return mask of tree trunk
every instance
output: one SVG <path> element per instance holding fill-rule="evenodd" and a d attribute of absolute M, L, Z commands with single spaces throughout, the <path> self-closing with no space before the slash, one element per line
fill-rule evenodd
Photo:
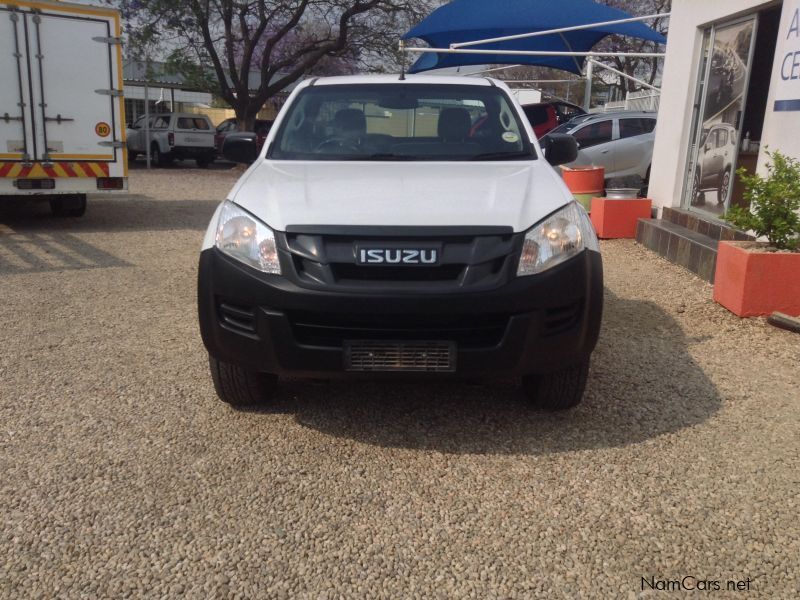
<path fill-rule="evenodd" d="M 252 100 L 248 98 L 247 101 L 237 102 L 233 107 L 235 111 L 237 122 L 238 131 L 247 132 L 251 132 L 255 131 L 255 120 L 260 107 L 254 106 Z"/>

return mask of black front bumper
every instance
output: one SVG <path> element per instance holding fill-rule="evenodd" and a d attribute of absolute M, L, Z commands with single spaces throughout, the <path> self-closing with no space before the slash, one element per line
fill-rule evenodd
<path fill-rule="evenodd" d="M 345 371 L 345 342 L 354 339 L 448 340 L 456 342 L 456 374 L 465 375 L 490 372 L 513 374 L 547 373 L 588 358 L 597 343 L 601 320 L 603 296 L 602 260 L 598 252 L 587 251 L 539 275 L 515 278 L 492 290 L 471 293 L 415 291 L 393 292 L 346 293 L 307 288 L 281 276 L 263 274 L 233 260 L 214 248 L 201 253 L 198 281 L 198 305 L 202 340 L 211 355 L 222 361 L 265 372 L 311 376 Z"/>

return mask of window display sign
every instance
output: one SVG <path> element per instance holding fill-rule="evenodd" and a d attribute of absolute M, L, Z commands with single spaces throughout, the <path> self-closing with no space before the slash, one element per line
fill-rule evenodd
<path fill-rule="evenodd" d="M 713 26 L 706 31 L 704 37 L 694 121 L 687 173 L 686 200 L 691 207 L 718 216 L 726 211 L 732 186 L 741 134 L 742 120 L 746 99 L 750 66 L 757 19 L 753 16 L 734 23 Z"/>

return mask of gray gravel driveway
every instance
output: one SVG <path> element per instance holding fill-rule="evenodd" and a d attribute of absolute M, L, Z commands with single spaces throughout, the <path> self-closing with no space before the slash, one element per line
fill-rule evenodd
<path fill-rule="evenodd" d="M 769 327 L 763 320 L 740 320 L 712 302 L 710 286 L 629 241 L 604 242 L 607 295 L 605 319 L 583 406 L 562 415 L 530 411 L 512 382 L 408 383 L 283 381 L 276 408 L 261 412 L 234 412 L 215 398 L 196 321 L 195 278 L 201 235 L 213 210 L 235 180 L 237 170 L 170 169 L 149 173 L 132 171 L 129 196 L 91 200 L 85 218 L 55 220 L 40 206 L 0 211 L 0 597 L 475 598 L 674 597 L 646 585 L 690 578 L 720 582 L 722 590 L 707 597 L 792 598 L 800 594 L 800 502 L 800 336 Z M 726 592 L 727 581 L 746 582 L 750 591 Z"/>

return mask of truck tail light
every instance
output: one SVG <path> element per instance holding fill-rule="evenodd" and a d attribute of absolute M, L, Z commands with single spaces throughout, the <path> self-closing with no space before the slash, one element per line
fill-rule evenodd
<path fill-rule="evenodd" d="M 169 146 L 174 146 L 175 142 L 174 132 L 168 132 L 168 142 Z"/>
<path fill-rule="evenodd" d="M 97 178 L 97 189 L 102 190 L 122 190 L 124 186 L 124 178 L 120 177 L 105 177 L 101 178 Z"/>

